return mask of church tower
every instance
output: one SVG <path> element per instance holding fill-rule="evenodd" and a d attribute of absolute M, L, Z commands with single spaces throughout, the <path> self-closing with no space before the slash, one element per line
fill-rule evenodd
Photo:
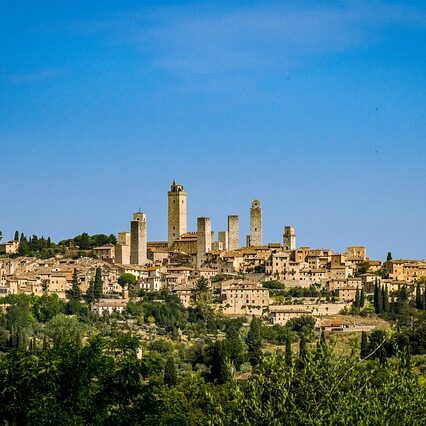
<path fill-rule="evenodd" d="M 168 245 L 171 246 L 176 239 L 187 232 L 187 194 L 182 185 L 176 184 L 175 179 L 168 194 Z"/>

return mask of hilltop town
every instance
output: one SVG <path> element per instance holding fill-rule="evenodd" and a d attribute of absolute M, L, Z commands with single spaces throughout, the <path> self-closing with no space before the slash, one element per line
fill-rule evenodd
<path fill-rule="evenodd" d="M 337 253 L 330 249 L 297 246 L 296 231 L 293 226 L 285 226 L 281 243 L 264 243 L 262 237 L 262 207 L 259 200 L 254 199 L 249 209 L 250 227 L 244 246 L 240 246 L 239 216 L 229 214 L 227 230 L 213 231 L 210 217 L 198 217 L 195 233 L 188 231 L 187 214 L 188 195 L 183 185 L 173 182 L 168 193 L 168 241 L 147 241 L 149 219 L 146 214 L 140 211 L 133 214 L 129 229 L 109 238 L 110 242 L 87 249 L 83 243 L 76 244 L 75 239 L 67 241 L 60 253 L 47 259 L 20 255 L 20 245 L 29 243 L 20 241 L 16 232 L 16 239 L 0 244 L 0 297 L 16 294 L 36 295 L 55 294 L 62 299 L 66 299 L 76 279 L 81 293 L 87 294 L 93 286 L 97 270 L 102 276 L 102 297 L 90 301 L 91 310 L 97 314 L 123 312 L 130 296 L 145 292 L 167 291 L 178 296 L 184 307 L 190 307 L 194 298 L 194 292 L 200 279 L 205 279 L 214 298 L 210 304 L 225 316 L 254 316 L 262 318 L 266 324 L 284 325 L 291 319 L 306 315 L 315 317 L 317 326 L 332 329 L 343 329 L 348 325 L 341 321 L 330 321 L 326 319 L 350 310 L 362 293 L 362 308 L 369 306 L 366 296 L 373 293 L 375 288 L 385 288 L 388 296 L 404 287 L 410 298 L 419 297 L 417 287 L 426 280 L 426 263 L 422 260 L 393 260 L 390 253 L 385 261 L 368 258 L 365 246 L 349 246 L 344 253 Z M 122 276 L 132 278 L 123 284 Z M 420 297 L 424 297 L 424 290 L 420 288 Z M 86 233 L 79 240 L 90 238 Z"/>

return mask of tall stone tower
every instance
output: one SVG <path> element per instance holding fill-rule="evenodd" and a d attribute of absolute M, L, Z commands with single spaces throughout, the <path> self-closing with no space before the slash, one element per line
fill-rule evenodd
<path fill-rule="evenodd" d="M 197 268 L 200 268 L 206 260 L 206 255 L 211 249 L 211 245 L 212 241 L 211 236 L 212 236 L 211 229 L 211 222 L 210 218 L 206 217 L 199 217 L 197 220 Z"/>
<path fill-rule="evenodd" d="M 250 246 L 258 246 L 262 245 L 262 211 L 260 203 L 256 198 L 252 203 L 250 211 Z"/>
<path fill-rule="evenodd" d="M 295 228 L 292 226 L 285 226 L 283 237 L 283 249 L 286 250 L 291 250 L 291 251 L 296 249 L 296 239 Z"/>
<path fill-rule="evenodd" d="M 228 231 L 219 231 L 218 234 L 218 240 L 221 246 L 221 249 L 227 251 L 228 249 Z"/>
<path fill-rule="evenodd" d="M 173 181 L 170 191 L 168 193 L 168 245 L 171 246 L 176 239 L 187 232 L 187 194 L 182 185 L 176 184 L 176 181 Z"/>
<path fill-rule="evenodd" d="M 128 232 L 118 232 L 118 240 L 115 246 L 115 252 L 116 256 L 114 262 L 126 265 L 130 264 L 130 248 L 131 234 Z"/>
<path fill-rule="evenodd" d="M 239 244 L 239 219 L 238 215 L 231 215 L 229 216 L 228 217 L 228 248 L 230 251 L 239 249 L 240 245 Z"/>
<path fill-rule="evenodd" d="M 147 225 L 146 214 L 139 212 L 133 214 L 133 220 L 131 221 L 130 244 L 130 264 L 144 265 L 147 261 Z"/>

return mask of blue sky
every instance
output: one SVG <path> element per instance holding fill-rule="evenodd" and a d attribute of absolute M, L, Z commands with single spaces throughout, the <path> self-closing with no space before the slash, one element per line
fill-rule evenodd
<path fill-rule="evenodd" d="M 426 258 L 426 195 L 426 5 L 420 1 L 237 1 L 182 2 L 176 1 L 0 1 L 0 145 L 1 149 L 0 228 L 7 240 L 17 230 L 30 234 L 49 235 L 57 240 L 81 233 L 113 233 L 127 229 L 132 212 L 140 208 L 148 214 L 150 240 L 166 239 L 167 191 L 174 178 L 185 186 L 189 195 L 189 227 L 194 230 L 197 216 L 211 216 L 215 232 L 225 229 L 227 214 L 240 214 L 242 243 L 248 228 L 248 212 L 251 200 L 258 197 L 263 205 L 265 241 L 280 241 L 284 225 L 296 225 L 298 244 L 342 250 L 346 245 L 365 244 L 371 257 L 382 258 L 391 250 L 395 257 Z"/>

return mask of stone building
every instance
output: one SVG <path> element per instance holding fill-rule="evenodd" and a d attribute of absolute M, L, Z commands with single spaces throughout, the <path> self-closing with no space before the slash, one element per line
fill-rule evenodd
<path fill-rule="evenodd" d="M 291 251 L 296 250 L 296 239 L 295 228 L 292 226 L 285 226 L 283 237 L 283 249 L 286 251 Z"/>
<path fill-rule="evenodd" d="M 250 210 L 250 236 L 248 245 L 253 246 L 262 246 L 262 211 L 260 203 L 256 198 L 252 203 Z"/>
<path fill-rule="evenodd" d="M 115 245 L 110 243 L 101 246 L 93 248 L 93 253 L 95 257 L 101 260 L 108 262 L 115 262 Z"/>
<path fill-rule="evenodd" d="M 249 315 L 262 316 L 269 306 L 269 293 L 268 289 L 262 287 L 261 285 L 254 282 L 238 280 L 223 281 L 221 288 L 222 306 L 223 313 L 229 315 Z"/>
<path fill-rule="evenodd" d="M 187 232 L 179 237 L 175 240 L 170 248 L 171 251 L 175 252 L 184 253 L 190 255 L 196 255 L 197 251 L 197 232 Z"/>
<path fill-rule="evenodd" d="M 346 252 L 347 258 L 351 260 L 358 260 L 362 262 L 366 261 L 367 260 L 366 249 L 364 246 L 349 246 L 351 247 L 347 247 Z"/>
<path fill-rule="evenodd" d="M 12 241 L 14 240 L 3 243 L 0 244 L 0 254 L 15 254 L 18 252 L 19 246 L 19 242 L 17 241 Z"/>
<path fill-rule="evenodd" d="M 204 263 L 206 259 L 206 255 L 211 249 L 211 243 L 212 243 L 211 239 L 212 235 L 211 230 L 211 222 L 210 218 L 206 217 L 201 217 L 197 219 L 197 268 L 200 268 Z"/>
<path fill-rule="evenodd" d="M 147 223 L 146 214 L 139 212 L 133 214 L 133 219 L 131 222 L 131 226 L 130 255 L 130 264 L 144 265 L 147 261 Z"/>
<path fill-rule="evenodd" d="M 238 215 L 232 215 L 228 216 L 228 250 L 232 251 L 234 250 L 238 250 L 240 246 L 239 239 L 239 219 Z"/>
<path fill-rule="evenodd" d="M 173 181 L 170 191 L 168 193 L 168 245 L 171 246 L 176 239 L 187 232 L 187 194 L 182 185 L 176 184 L 176 181 Z"/>

